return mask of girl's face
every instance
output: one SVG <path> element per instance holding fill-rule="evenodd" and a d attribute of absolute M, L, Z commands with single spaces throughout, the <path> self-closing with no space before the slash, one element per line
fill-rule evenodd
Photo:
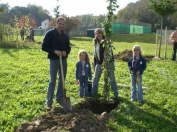
<path fill-rule="evenodd" d="M 140 50 L 135 48 L 134 51 L 134 55 L 136 56 L 140 56 Z"/>
<path fill-rule="evenodd" d="M 96 32 L 95 33 L 95 38 L 99 39 L 97 40 L 102 40 L 103 38 L 103 37 L 102 33 Z"/>
<path fill-rule="evenodd" d="M 81 53 L 80 55 L 80 59 L 81 61 L 85 61 L 86 59 L 86 54 L 85 53 Z"/>

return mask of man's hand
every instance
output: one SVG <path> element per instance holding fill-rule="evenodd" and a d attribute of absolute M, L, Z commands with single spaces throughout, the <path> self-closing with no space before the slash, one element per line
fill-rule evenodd
<path fill-rule="evenodd" d="M 76 85 L 80 85 L 80 83 L 78 79 L 76 82 Z"/>
<path fill-rule="evenodd" d="M 66 56 L 67 55 L 66 51 L 62 51 L 62 56 Z"/>
<path fill-rule="evenodd" d="M 58 56 L 62 56 L 62 51 L 56 50 L 53 52 Z"/>
<path fill-rule="evenodd" d="M 139 70 L 137 73 L 136 71 L 136 75 L 139 76 L 140 74 Z"/>

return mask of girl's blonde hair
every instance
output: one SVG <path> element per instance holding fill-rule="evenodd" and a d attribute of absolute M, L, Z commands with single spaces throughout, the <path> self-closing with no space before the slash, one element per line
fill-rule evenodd
<path fill-rule="evenodd" d="M 134 58 L 134 51 L 135 49 L 140 51 L 140 57 L 142 54 L 141 47 L 138 45 L 134 45 L 132 49 L 133 55 Z"/>
<path fill-rule="evenodd" d="M 80 61 L 81 59 L 80 60 L 81 55 L 81 54 L 85 54 L 86 56 L 86 62 L 90 62 L 88 54 L 86 50 L 80 50 L 78 53 L 78 58 Z"/>

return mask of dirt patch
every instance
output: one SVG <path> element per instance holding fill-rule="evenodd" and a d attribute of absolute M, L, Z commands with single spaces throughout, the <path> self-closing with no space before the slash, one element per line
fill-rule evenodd
<path fill-rule="evenodd" d="M 133 55 L 133 54 L 131 50 L 127 50 L 127 49 L 123 51 L 118 53 L 119 54 L 114 55 L 114 58 L 118 60 L 120 60 L 128 62 L 131 57 L 132 59 Z M 154 56 L 149 55 L 145 55 L 144 57 L 148 62 L 152 60 L 154 57 Z"/>
<path fill-rule="evenodd" d="M 72 132 L 108 132 L 108 128 L 106 127 L 106 123 L 109 117 L 108 113 L 112 110 L 117 107 L 118 103 L 113 101 L 97 100 L 93 99 L 89 99 L 73 106 L 73 112 L 69 113 L 66 113 L 62 108 L 58 107 L 53 108 L 51 111 L 46 114 L 39 117 L 31 122 L 27 122 L 22 124 L 19 128 L 17 128 L 16 132 L 42 132 L 40 131 L 47 132 L 57 132 L 63 130 L 68 130 Z"/>

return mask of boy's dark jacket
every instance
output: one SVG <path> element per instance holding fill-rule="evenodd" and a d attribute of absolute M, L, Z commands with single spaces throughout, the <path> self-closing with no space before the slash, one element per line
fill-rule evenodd
<path fill-rule="evenodd" d="M 145 61 L 144 57 L 140 56 L 140 58 L 138 60 L 136 59 L 131 58 L 128 63 L 128 66 L 131 74 L 136 74 L 136 72 L 140 72 L 140 74 L 144 74 L 143 73 L 146 68 L 146 59 Z"/>
<path fill-rule="evenodd" d="M 54 53 L 54 50 L 57 50 L 66 51 L 67 55 L 66 57 L 62 57 L 65 58 L 67 58 L 68 54 L 70 53 L 71 47 L 70 49 L 70 44 L 69 37 L 64 33 L 60 33 L 57 31 L 58 30 L 54 28 L 54 29 L 49 30 L 46 34 L 43 41 L 42 46 L 42 50 L 48 52 L 48 58 L 52 59 L 56 59 L 60 58 Z"/>
<path fill-rule="evenodd" d="M 80 80 L 82 76 L 82 63 L 80 60 L 78 63 L 77 61 L 76 68 L 76 80 Z M 85 73 L 85 77 L 88 77 L 87 81 L 89 78 L 91 80 L 92 79 L 92 75 L 90 63 L 86 62 L 84 68 Z"/>

